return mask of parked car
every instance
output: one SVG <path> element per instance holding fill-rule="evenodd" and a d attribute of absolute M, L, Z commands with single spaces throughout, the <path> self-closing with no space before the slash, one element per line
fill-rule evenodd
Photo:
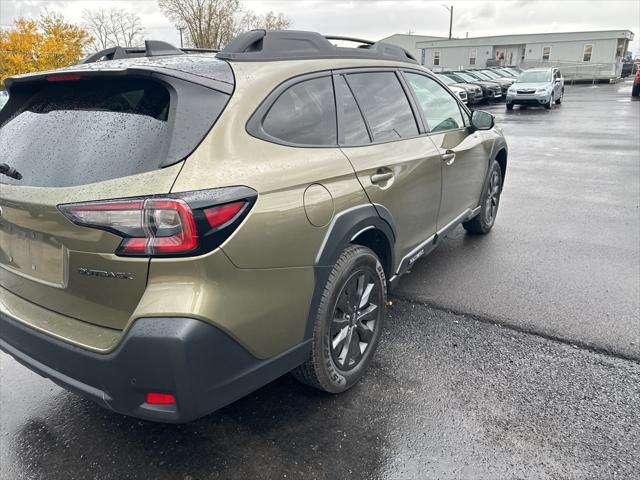
<path fill-rule="evenodd" d="M 562 103 L 564 92 L 564 80 L 560 71 L 558 68 L 536 68 L 527 70 L 520 75 L 516 81 L 509 89 L 507 93 L 506 106 L 507 110 L 512 110 L 515 105 L 544 105 L 546 109 L 551 109 L 553 105 Z"/>
<path fill-rule="evenodd" d="M 502 97 L 501 88 L 498 83 L 480 80 L 463 72 L 455 71 L 457 72 L 444 72 L 442 73 L 458 83 L 467 83 L 479 86 L 482 90 L 483 96 L 485 101 L 494 100 L 500 100 Z"/>
<path fill-rule="evenodd" d="M 491 113 L 472 111 L 402 48 L 384 43 L 364 43 L 363 48 L 337 47 L 319 33 L 257 30 L 240 35 L 219 53 L 188 54 L 162 42 L 147 42 L 144 50 L 112 48 L 90 57 L 81 65 L 6 79 L 11 100 L 0 113 L 0 150 L 13 171 L 5 170 L 0 191 L 0 347 L 32 370 L 119 413 L 156 421 L 185 422 L 210 413 L 290 371 L 304 383 L 330 393 L 344 392 L 363 376 L 381 339 L 387 293 L 420 257 L 428 253 L 459 224 L 472 234 L 489 233 L 495 221 L 507 165 L 507 144 Z"/>
<path fill-rule="evenodd" d="M 508 77 L 503 76 L 492 70 L 488 69 L 480 70 L 477 72 L 487 77 L 491 80 L 496 81 L 500 84 L 504 95 L 508 87 L 512 85 L 516 80 L 512 77 Z"/>
<path fill-rule="evenodd" d="M 632 89 L 632 97 L 636 97 L 640 96 L 640 69 L 637 69 L 635 74 L 634 81 Z"/>
<path fill-rule="evenodd" d="M 466 103 L 472 104 L 476 104 L 482 102 L 484 98 L 482 90 L 479 86 L 466 83 L 458 83 L 449 77 L 445 75 L 441 74 L 436 74 L 436 77 L 444 83 L 451 89 L 456 88 L 461 88 L 465 90 L 466 94 Z"/>
<path fill-rule="evenodd" d="M 499 70 L 514 78 L 516 78 L 521 74 L 522 70 L 520 69 L 516 69 L 508 67 L 500 67 Z"/>
<path fill-rule="evenodd" d="M 509 70 L 511 70 L 519 74 L 526 70 L 516 66 L 512 66 L 506 65 L 508 66 L 503 67 Z"/>
<path fill-rule="evenodd" d="M 516 80 L 514 79 L 519 76 L 519 73 L 512 73 L 503 68 L 499 67 L 496 67 L 489 70 L 492 72 L 503 78 Z"/>
<path fill-rule="evenodd" d="M 476 70 L 465 70 L 460 73 L 464 73 L 477 80 L 486 82 L 490 82 L 495 85 L 497 85 L 500 89 L 501 96 L 497 98 L 503 99 L 507 91 L 508 86 L 505 84 L 503 87 L 502 83 Z"/>
<path fill-rule="evenodd" d="M 457 95 L 464 104 L 468 104 L 468 100 L 467 91 L 463 88 L 455 86 L 449 86 L 449 88 L 453 93 Z"/>

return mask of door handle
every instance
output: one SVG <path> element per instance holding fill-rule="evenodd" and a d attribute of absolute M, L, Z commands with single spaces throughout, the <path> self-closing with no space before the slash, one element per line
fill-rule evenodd
<path fill-rule="evenodd" d="M 455 160 L 455 156 L 456 156 L 455 152 L 451 150 L 446 150 L 444 154 L 442 154 L 442 159 L 445 163 L 448 166 L 453 164 Z"/>
<path fill-rule="evenodd" d="M 384 172 L 373 174 L 370 177 L 371 182 L 374 184 L 383 183 L 393 178 L 394 175 L 393 172 L 387 171 L 388 172 Z"/>

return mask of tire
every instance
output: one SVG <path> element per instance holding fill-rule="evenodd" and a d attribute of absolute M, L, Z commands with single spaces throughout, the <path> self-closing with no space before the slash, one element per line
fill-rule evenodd
<path fill-rule="evenodd" d="M 564 90 L 562 90 L 562 91 L 559 98 L 555 100 L 555 104 L 558 105 L 562 103 L 563 96 L 564 94 Z"/>
<path fill-rule="evenodd" d="M 497 215 L 502 187 L 502 172 L 499 163 L 494 160 L 489 175 L 489 181 L 483 193 L 480 212 L 472 219 L 463 223 L 463 227 L 468 233 L 475 234 L 486 234 L 492 229 Z"/>
<path fill-rule="evenodd" d="M 632 95 L 633 97 L 637 97 L 640 96 L 640 84 L 638 85 L 634 85 L 632 88 Z"/>
<path fill-rule="evenodd" d="M 354 386 L 364 374 L 375 352 L 382 333 L 386 300 L 386 283 L 384 271 L 380 261 L 373 251 L 365 247 L 353 245 L 343 251 L 330 274 L 322 295 L 315 321 L 312 342 L 312 352 L 307 361 L 291 372 L 296 379 L 308 385 L 330 393 L 340 393 Z M 362 346 L 366 342 L 364 350 Z"/>
<path fill-rule="evenodd" d="M 548 102 L 544 104 L 545 109 L 550 109 L 553 107 L 554 101 L 553 94 L 551 94 Z"/>
<path fill-rule="evenodd" d="M 513 110 L 514 106 L 514 104 L 512 103 L 506 103 L 506 109 L 509 110 Z"/>

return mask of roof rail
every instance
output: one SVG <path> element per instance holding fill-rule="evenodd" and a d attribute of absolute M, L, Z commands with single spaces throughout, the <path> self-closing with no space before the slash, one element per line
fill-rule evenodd
<path fill-rule="evenodd" d="M 416 59 L 407 51 L 395 45 L 341 36 L 324 36 L 315 32 L 288 30 L 253 30 L 239 35 L 217 54 L 218 58 L 235 61 L 268 61 L 291 60 L 326 58 L 352 58 L 390 60 L 412 63 L 417 63 Z M 357 48 L 339 47 L 332 44 L 330 40 L 349 41 L 362 44 Z"/>
<path fill-rule="evenodd" d="M 82 60 L 81 63 L 92 63 L 100 61 L 116 60 L 126 58 L 147 57 L 151 57 L 171 55 L 181 55 L 187 53 L 216 53 L 220 50 L 213 49 L 195 48 L 185 48 L 179 49 L 168 43 L 154 40 L 145 40 L 145 48 L 139 47 L 126 47 L 116 46 L 99 51 Z"/>

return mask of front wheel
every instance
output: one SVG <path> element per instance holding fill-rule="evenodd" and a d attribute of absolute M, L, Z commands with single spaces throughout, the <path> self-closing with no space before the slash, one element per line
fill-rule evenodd
<path fill-rule="evenodd" d="M 483 195 L 480 212 L 472 219 L 462 224 L 465 230 L 472 234 L 486 234 L 492 229 L 496 218 L 499 204 L 502 187 L 502 172 L 499 163 L 494 160 L 492 164 L 488 184 Z"/>
<path fill-rule="evenodd" d="M 386 301 L 386 281 L 382 265 L 374 252 L 365 247 L 354 245 L 344 250 L 332 270 L 323 292 L 314 325 L 311 355 L 306 362 L 292 371 L 294 377 L 306 384 L 331 393 L 340 393 L 352 387 L 363 375 L 371 361 L 380 339 L 384 319 L 383 312 Z"/>
<path fill-rule="evenodd" d="M 514 104 L 512 103 L 506 103 L 506 109 L 509 110 L 513 110 L 514 106 Z"/>
<path fill-rule="evenodd" d="M 558 99 L 555 100 L 555 104 L 558 105 L 562 103 L 563 95 L 564 95 L 564 91 L 562 91 Z"/>
<path fill-rule="evenodd" d="M 640 96 L 640 84 L 636 85 L 635 84 L 632 88 L 632 97 L 636 97 Z"/>
<path fill-rule="evenodd" d="M 544 105 L 546 109 L 550 109 L 553 107 L 554 101 L 554 97 L 552 93 L 549 98 L 549 101 L 545 104 Z"/>

